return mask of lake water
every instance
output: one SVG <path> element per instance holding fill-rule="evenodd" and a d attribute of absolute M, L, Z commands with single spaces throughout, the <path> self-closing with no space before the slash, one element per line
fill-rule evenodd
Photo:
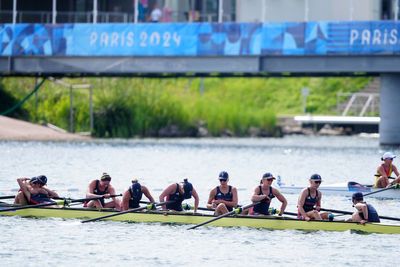
<path fill-rule="evenodd" d="M 225 170 L 230 174 L 230 183 L 238 188 L 240 204 L 248 205 L 253 189 L 257 186 L 262 174 L 268 171 L 281 176 L 285 183 L 306 185 L 310 174 L 320 173 L 325 183 L 343 182 L 351 180 L 372 184 L 373 175 L 384 151 L 390 150 L 399 155 L 399 148 L 381 148 L 377 138 L 363 137 L 333 137 L 291 136 L 280 139 L 218 139 L 118 140 L 81 143 L 49 142 L 1 142 L 0 196 L 14 193 L 17 187 L 16 178 L 45 174 L 49 179 L 48 186 L 59 191 L 60 196 L 83 197 L 89 180 L 100 178 L 102 172 L 108 172 L 113 178 L 112 183 L 120 193 L 126 190 L 132 178 L 138 178 L 141 183 L 149 187 L 154 197 L 158 198 L 161 190 L 171 183 L 187 178 L 193 183 L 200 196 L 200 206 L 205 206 L 210 190 L 219 184 L 217 177 L 220 171 Z M 397 262 L 399 239 L 398 235 L 360 234 L 348 232 L 327 232 L 277 231 L 243 228 L 201 227 L 192 231 L 185 230 L 189 226 L 109 222 L 98 222 L 82 224 L 77 220 L 45 219 L 32 219 L 12 217 L 0 217 L 0 259 L 3 266 L 131 266 L 135 264 L 139 266 L 255 266 L 270 264 L 275 266 L 336 265 L 356 266 L 365 265 L 394 266 Z M 399 200 L 383 200 L 368 198 L 368 202 L 374 205 L 381 215 L 400 217 Z M 335 196 L 324 196 L 322 207 L 352 211 L 351 202 L 347 197 Z M 289 203 L 287 211 L 296 212 L 297 195 L 286 195 Z M 275 199 L 272 206 L 279 207 Z"/>

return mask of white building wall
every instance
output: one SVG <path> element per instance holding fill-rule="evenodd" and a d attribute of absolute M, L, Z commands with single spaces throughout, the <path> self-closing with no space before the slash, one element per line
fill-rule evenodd
<path fill-rule="evenodd" d="M 381 0 L 237 0 L 237 22 L 256 22 L 265 21 L 274 22 L 297 21 L 304 21 L 308 19 L 310 21 L 316 21 L 327 20 L 332 21 L 339 20 L 343 21 L 352 20 L 380 20 L 380 6 Z"/>

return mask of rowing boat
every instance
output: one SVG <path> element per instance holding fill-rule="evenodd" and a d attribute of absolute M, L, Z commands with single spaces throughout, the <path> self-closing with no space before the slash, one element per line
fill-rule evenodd
<path fill-rule="evenodd" d="M 291 217 L 267 216 L 255 216 L 237 215 L 222 218 L 209 224 L 210 226 L 231 227 L 241 227 L 262 228 L 278 230 L 295 230 L 316 231 L 320 230 L 325 231 L 357 231 L 371 233 L 394 234 L 400 234 L 400 225 L 377 223 L 368 223 L 364 225 L 350 222 L 336 221 L 331 222 L 327 221 L 303 221 Z M 199 224 L 209 220 L 215 216 L 207 214 L 194 214 L 191 212 L 175 212 L 153 211 L 147 211 L 145 212 L 136 212 L 128 213 L 108 218 L 106 220 L 126 222 L 155 223 L 180 224 Z M 115 213 L 116 211 L 106 210 L 102 211 L 91 209 L 64 207 L 62 208 L 30 208 L 13 211 L 1 212 L 0 215 L 7 216 L 15 216 L 41 218 L 47 218 L 51 217 L 69 219 L 89 219 Z"/>
<path fill-rule="evenodd" d="M 338 195 L 349 196 L 351 197 L 353 193 L 357 192 L 361 192 L 364 194 L 370 193 L 369 196 L 372 197 L 386 199 L 400 199 L 400 188 L 395 188 L 391 189 L 382 191 L 381 192 L 382 188 L 375 188 L 370 185 L 366 185 L 360 184 L 356 182 L 350 182 L 346 183 L 338 183 L 332 184 L 322 185 L 318 189 L 326 195 Z M 307 186 L 287 185 L 281 183 L 278 187 L 281 193 L 288 194 L 298 194 Z"/>

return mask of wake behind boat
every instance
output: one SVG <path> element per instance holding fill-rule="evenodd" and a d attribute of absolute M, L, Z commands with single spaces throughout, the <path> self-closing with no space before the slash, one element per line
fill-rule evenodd
<path fill-rule="evenodd" d="M 305 221 L 285 216 L 259 216 L 235 215 L 222 218 L 218 220 L 211 222 L 209 226 L 230 227 L 241 227 L 262 228 L 276 230 L 282 230 L 329 231 L 357 231 L 370 233 L 393 234 L 400 234 L 400 225 L 377 223 L 368 223 L 364 225 L 352 222 L 336 221 Z M 181 224 L 201 224 L 215 217 L 214 215 L 202 214 L 194 214 L 190 212 L 145 211 L 147 212 L 132 212 L 104 219 L 108 220 L 125 222 L 154 223 Z M 71 219 L 91 219 L 106 215 L 116 214 L 116 211 L 79 208 L 64 207 L 62 208 L 30 208 L 11 211 L 1 212 L 0 215 L 5 216 L 15 216 L 41 218 L 50 218 L 48 217 Z"/>
<path fill-rule="evenodd" d="M 382 190 L 382 188 L 375 188 L 370 185 L 366 185 L 351 181 L 346 183 L 325 184 L 321 184 L 318 189 L 319 190 L 326 195 L 341 195 L 351 197 L 353 193 L 360 192 L 371 197 L 386 199 L 400 199 L 400 189 L 396 187 L 386 190 Z M 307 186 L 287 185 L 284 183 L 280 182 L 278 177 L 278 188 L 282 194 L 298 194 Z"/>

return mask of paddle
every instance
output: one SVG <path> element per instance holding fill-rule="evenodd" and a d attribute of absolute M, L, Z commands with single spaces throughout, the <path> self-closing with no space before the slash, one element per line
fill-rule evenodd
<path fill-rule="evenodd" d="M 228 216 L 235 214 L 239 214 L 244 210 L 248 209 L 260 203 L 261 202 L 256 202 L 239 208 L 234 209 L 230 212 L 226 213 L 214 218 L 202 223 L 196 225 L 191 227 L 187 228 L 187 230 L 191 230 L 212 222 Z"/>
<path fill-rule="evenodd" d="M 340 213 L 348 215 L 352 215 L 354 212 L 338 210 L 330 209 L 325 209 L 321 208 L 320 210 L 322 211 L 326 211 L 336 213 Z M 380 219 L 385 219 L 389 220 L 400 221 L 400 218 L 391 217 L 387 216 L 379 216 Z"/>
<path fill-rule="evenodd" d="M 7 196 L 0 196 L 0 199 L 6 199 L 15 198 L 15 195 L 11 195 Z"/>
<path fill-rule="evenodd" d="M 158 206 L 160 206 L 174 202 L 175 201 L 165 201 L 167 202 L 153 203 L 149 204 L 149 205 L 132 209 L 130 209 L 123 211 L 107 215 L 82 221 L 81 223 L 84 223 L 96 221 L 116 216 L 121 215 L 132 212 L 140 211 L 146 209 L 153 209 Z"/>

